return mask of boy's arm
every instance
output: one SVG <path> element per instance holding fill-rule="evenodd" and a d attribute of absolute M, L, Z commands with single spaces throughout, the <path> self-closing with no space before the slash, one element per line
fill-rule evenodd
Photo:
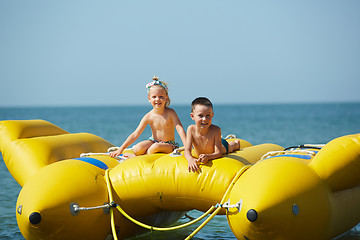
<path fill-rule="evenodd" d="M 200 169 L 199 168 L 197 164 L 197 159 L 193 158 L 192 153 L 191 155 L 193 137 L 192 136 L 192 126 L 189 126 L 187 130 L 185 145 L 185 149 L 184 154 L 188 162 L 188 168 L 189 172 L 191 171 L 196 172 Z"/>

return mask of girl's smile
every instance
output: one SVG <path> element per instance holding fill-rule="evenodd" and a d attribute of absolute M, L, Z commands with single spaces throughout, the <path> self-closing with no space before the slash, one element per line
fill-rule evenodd
<path fill-rule="evenodd" d="M 148 99 L 151 104 L 154 108 L 160 108 L 165 107 L 166 101 L 167 103 L 167 94 L 165 90 L 162 87 L 158 86 L 154 85 L 156 86 L 151 87 L 148 95 Z"/>

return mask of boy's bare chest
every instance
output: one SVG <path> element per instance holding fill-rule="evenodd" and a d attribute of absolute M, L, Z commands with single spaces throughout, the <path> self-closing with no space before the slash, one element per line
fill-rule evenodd
<path fill-rule="evenodd" d="M 214 138 L 211 134 L 201 135 L 197 133 L 196 135 L 195 133 L 195 140 L 198 149 L 203 153 L 212 152 L 214 147 Z"/>

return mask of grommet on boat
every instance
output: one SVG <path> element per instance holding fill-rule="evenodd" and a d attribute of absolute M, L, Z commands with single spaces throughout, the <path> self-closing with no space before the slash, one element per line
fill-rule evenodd
<path fill-rule="evenodd" d="M 258 216 L 258 213 L 255 211 L 257 210 L 251 209 L 249 211 L 248 209 L 247 215 L 247 219 L 252 222 L 256 221 Z"/>
<path fill-rule="evenodd" d="M 41 221 L 41 214 L 37 212 L 34 212 L 30 214 L 29 219 L 30 223 L 34 224 L 35 225 L 40 223 Z"/>

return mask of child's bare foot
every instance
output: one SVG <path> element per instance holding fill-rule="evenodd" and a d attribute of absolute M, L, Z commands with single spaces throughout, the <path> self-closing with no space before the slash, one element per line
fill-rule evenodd
<path fill-rule="evenodd" d="M 240 149 L 240 141 L 237 139 L 234 141 L 229 142 L 229 153 L 236 151 Z"/>
<path fill-rule="evenodd" d="M 235 151 L 240 149 L 240 142 L 237 138 L 235 141 L 236 145 L 235 150 L 234 148 Z"/>
<path fill-rule="evenodd" d="M 130 153 L 125 153 L 124 152 L 123 157 L 128 159 L 129 158 L 134 157 L 137 155 Z"/>

